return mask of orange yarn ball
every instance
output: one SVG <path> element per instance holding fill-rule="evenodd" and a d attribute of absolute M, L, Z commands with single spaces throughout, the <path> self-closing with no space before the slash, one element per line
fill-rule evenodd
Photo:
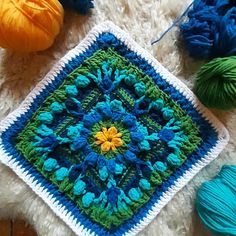
<path fill-rule="evenodd" d="M 0 0 L 0 47 L 10 49 L 15 51 L 26 52 L 39 51 L 44 50 L 50 47 L 53 43 L 60 30 L 63 20 L 64 12 L 62 7 L 58 0 Z"/>

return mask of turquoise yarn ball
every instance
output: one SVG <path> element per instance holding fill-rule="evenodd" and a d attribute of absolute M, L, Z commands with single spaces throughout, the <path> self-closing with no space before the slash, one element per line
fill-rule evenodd
<path fill-rule="evenodd" d="M 212 180 L 208 182 L 203 183 L 199 189 L 197 193 L 196 204 L 196 209 L 198 214 L 202 221 L 215 235 L 234 236 L 236 235 L 236 166 L 224 166 L 219 174 Z"/>

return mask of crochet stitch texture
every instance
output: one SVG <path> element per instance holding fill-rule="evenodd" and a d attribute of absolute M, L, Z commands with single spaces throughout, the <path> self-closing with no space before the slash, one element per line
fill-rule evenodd
<path fill-rule="evenodd" d="M 78 235 L 134 235 L 149 223 L 178 190 L 182 187 L 203 167 L 216 157 L 228 141 L 228 133 L 221 123 L 205 108 L 198 102 L 193 94 L 179 81 L 139 47 L 122 31 L 108 21 L 96 27 L 81 44 L 66 55 L 34 90 L 20 107 L 2 122 L 0 143 L 1 161 L 11 167 Z"/>

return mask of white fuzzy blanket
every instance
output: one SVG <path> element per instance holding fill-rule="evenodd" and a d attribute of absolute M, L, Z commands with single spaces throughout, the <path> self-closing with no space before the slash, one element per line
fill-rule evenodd
<path fill-rule="evenodd" d="M 4 118 L 8 113 L 16 108 L 38 81 L 40 81 L 49 70 L 54 63 L 60 58 L 70 49 L 77 45 L 80 41 L 93 26 L 98 23 L 105 20 L 110 20 L 125 30 L 142 46 L 147 50 L 175 75 L 186 83 L 190 88 L 194 80 L 194 74 L 201 64 L 194 61 L 188 57 L 186 52 L 178 39 L 178 28 L 172 30 L 159 44 L 151 46 L 151 41 L 170 25 L 173 20 L 190 4 L 188 0 L 102 0 L 95 0 L 95 8 L 92 15 L 88 17 L 81 16 L 72 12 L 66 12 L 64 25 L 60 35 L 51 49 L 38 53 L 23 55 L 0 49 L 0 119 Z M 226 112 L 215 112 L 215 113 L 229 129 L 231 137 L 229 145 L 216 160 L 203 170 L 181 191 L 172 200 L 155 219 L 140 235 L 153 236 L 201 236 L 210 235 L 201 223 L 194 212 L 194 204 L 195 194 L 198 187 L 202 182 L 212 178 L 223 164 L 236 164 L 236 111 Z M 0 164 L 0 218 L 11 217 L 20 217 L 24 219 L 34 226 L 39 235 L 46 236 L 67 236 L 74 235 L 70 229 L 57 217 L 53 213 L 40 198 L 35 195 L 22 181 L 17 178 L 15 174 L 6 167 Z"/>

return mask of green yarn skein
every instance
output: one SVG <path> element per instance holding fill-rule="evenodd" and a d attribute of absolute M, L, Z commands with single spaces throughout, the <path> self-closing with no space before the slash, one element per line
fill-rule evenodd
<path fill-rule="evenodd" d="M 201 102 L 205 105 L 209 107 L 216 108 L 224 110 L 234 108 L 236 107 L 236 56 L 232 56 L 230 57 L 220 58 L 216 58 L 209 62 L 204 65 L 197 74 L 197 79 L 195 89 L 196 94 Z"/>

